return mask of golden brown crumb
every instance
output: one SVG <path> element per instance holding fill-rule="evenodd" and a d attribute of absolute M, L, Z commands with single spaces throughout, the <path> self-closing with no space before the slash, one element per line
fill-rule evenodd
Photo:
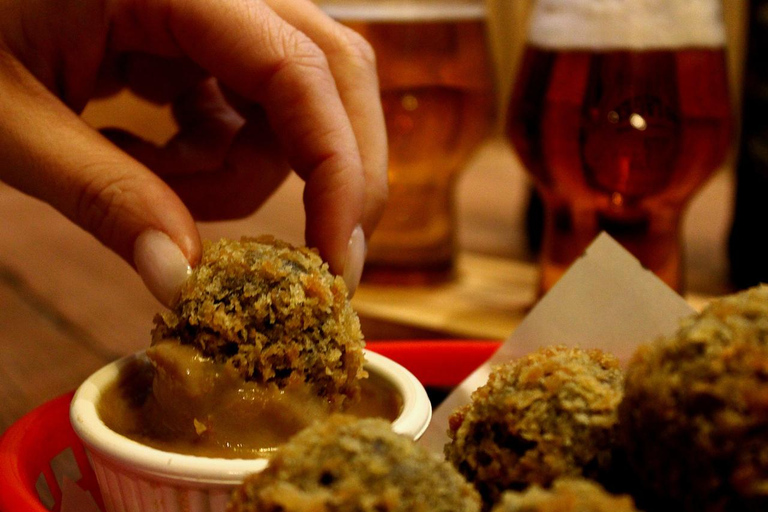
<path fill-rule="evenodd" d="M 393 432 L 389 423 L 379 419 L 357 419 L 343 415 L 334 415 L 327 421 L 316 423 L 297 434 L 277 451 L 264 471 L 248 478 L 234 493 L 229 504 L 228 512 L 438 512 L 479 512 L 480 502 L 476 492 L 451 465 L 411 440 Z"/>
<path fill-rule="evenodd" d="M 640 348 L 628 366 L 625 398 L 620 406 L 622 436 L 630 462 L 644 484 L 664 501 L 674 503 L 672 509 L 693 511 L 768 510 L 768 286 L 761 286 L 714 301 L 699 314 L 684 320 L 679 330 L 673 335 Z"/>
<path fill-rule="evenodd" d="M 616 496 L 609 493 L 595 482 L 584 479 L 574 479 L 569 478 L 556 480 L 550 489 L 544 489 L 539 486 L 533 486 L 522 492 L 506 491 L 497 505 L 493 508 L 492 512 L 637 512 L 633 499 L 627 495 Z"/>
<path fill-rule="evenodd" d="M 492 506 L 504 490 L 522 490 L 532 483 L 546 486 L 561 476 L 584 476 L 597 478 L 610 467 L 617 434 L 617 407 L 622 395 L 622 375 L 617 358 L 599 351 L 557 346 L 542 349 L 527 356 L 495 367 L 486 384 L 473 393 L 471 403 L 456 411 L 450 419 L 449 430 L 450 441 L 445 448 L 446 457 L 477 487 L 487 507 Z"/>
<path fill-rule="evenodd" d="M 341 277 L 333 276 L 316 251 L 291 245 L 269 236 L 231 241 L 205 242 L 202 260 L 184 286 L 172 310 L 156 316 L 152 344 L 171 338 L 196 347 L 205 355 L 235 368 L 244 380 L 284 387 L 296 382 L 307 382 L 332 403 L 342 403 L 346 397 L 356 397 L 359 392 L 359 379 L 365 376 L 363 351 L 364 343 L 358 317 L 349 304 L 347 289 Z"/>

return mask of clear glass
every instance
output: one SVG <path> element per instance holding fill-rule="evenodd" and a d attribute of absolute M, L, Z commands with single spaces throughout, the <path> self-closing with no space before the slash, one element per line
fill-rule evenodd
<path fill-rule="evenodd" d="M 510 100 L 506 134 L 532 177 L 544 206 L 544 231 L 542 236 L 540 293 L 546 292 L 600 232 L 605 230 L 676 291 L 683 290 L 681 216 L 692 195 L 721 164 L 730 145 L 732 127 L 725 46 L 725 31 L 720 0 L 685 0 L 604 2 L 600 0 L 538 0 L 533 6 L 527 43 Z"/>
<path fill-rule="evenodd" d="M 456 254 L 456 224 L 454 198 L 457 177 L 492 127 L 496 103 L 485 7 L 483 0 L 338 0 L 321 2 L 321 6 L 331 16 L 362 34 L 375 48 L 389 145 L 389 200 L 382 219 L 370 239 L 363 281 L 392 284 L 428 284 L 450 280 L 454 274 Z"/>

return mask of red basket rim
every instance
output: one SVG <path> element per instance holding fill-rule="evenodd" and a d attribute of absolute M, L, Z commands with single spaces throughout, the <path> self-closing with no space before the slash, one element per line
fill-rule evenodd
<path fill-rule="evenodd" d="M 58 418 L 64 415 L 68 418 L 69 405 L 73 392 L 69 391 L 37 407 L 25 415 L 7 429 L 0 439 L 0 471 L 4 477 L 0 482 L 0 512 L 50 512 L 39 500 L 35 487 L 35 481 L 30 474 L 30 469 L 36 455 L 40 455 L 41 451 L 40 439 L 45 432 L 50 430 L 51 418 Z M 61 440 L 67 440 L 65 435 Z M 61 451 L 67 447 L 62 446 Z M 59 439 L 53 439 L 54 443 Z"/>

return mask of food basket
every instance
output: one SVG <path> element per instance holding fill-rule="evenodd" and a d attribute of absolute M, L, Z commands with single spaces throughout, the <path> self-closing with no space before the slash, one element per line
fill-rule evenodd
<path fill-rule="evenodd" d="M 103 510 L 103 505 L 96 480 L 83 447 L 69 423 L 69 407 L 73 392 L 68 392 L 40 406 L 26 415 L 8 429 L 0 439 L 0 512 L 60 512 L 62 505 L 62 489 L 76 485 L 79 491 L 90 493 L 97 505 Z M 367 349 L 381 354 L 399 363 L 410 371 L 421 381 L 436 400 L 440 399 L 446 391 L 455 386 L 490 357 L 499 346 L 499 342 L 487 341 L 380 341 L 367 343 Z"/>

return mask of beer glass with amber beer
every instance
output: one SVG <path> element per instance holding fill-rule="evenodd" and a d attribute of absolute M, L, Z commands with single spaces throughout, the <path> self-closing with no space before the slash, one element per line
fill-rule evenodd
<path fill-rule="evenodd" d="M 456 224 L 453 193 L 460 172 L 491 127 L 495 105 L 495 95 L 487 42 L 486 10 L 483 0 L 327 0 L 319 3 L 328 15 L 362 34 L 375 50 L 389 145 L 389 199 L 382 219 L 370 239 L 362 281 L 391 284 L 432 284 L 450 279 L 454 272 L 456 251 Z"/>
<path fill-rule="evenodd" d="M 732 139 L 724 27 L 720 0 L 537 0 L 532 7 L 527 43 L 510 100 L 506 133 L 531 176 L 544 205 L 540 290 L 546 292 L 600 231 L 606 231 L 676 291 L 683 288 L 681 216 L 691 197 L 722 162 Z"/>

